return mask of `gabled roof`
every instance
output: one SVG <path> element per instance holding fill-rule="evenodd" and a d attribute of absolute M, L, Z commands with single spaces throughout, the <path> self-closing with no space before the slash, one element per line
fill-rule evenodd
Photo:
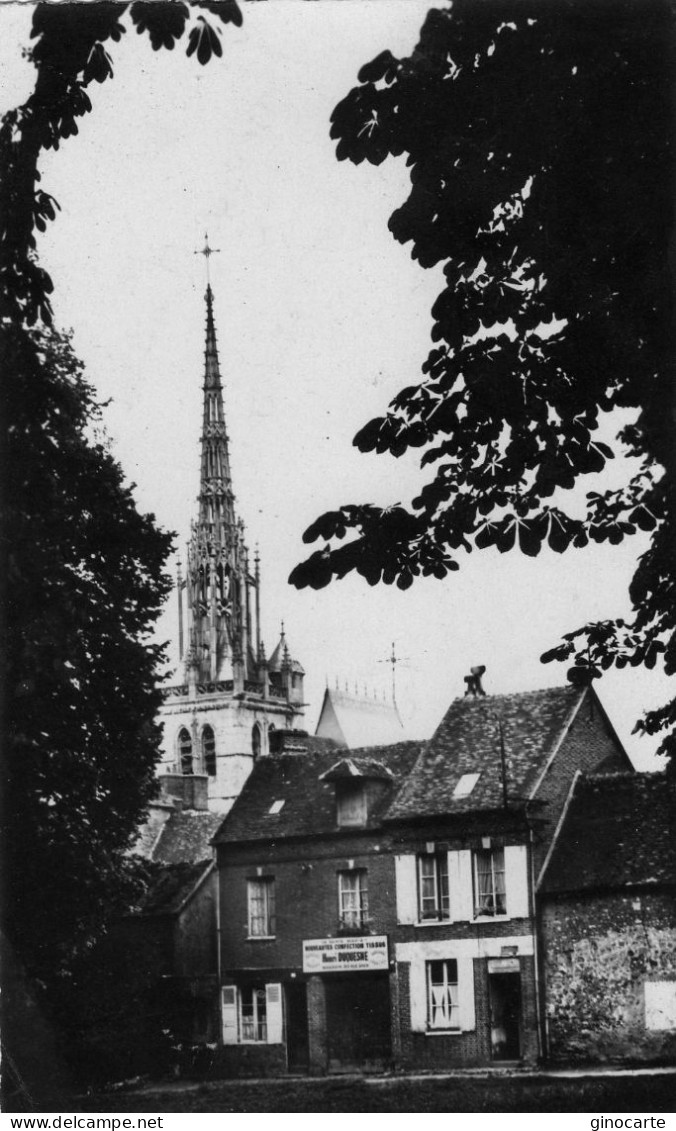
<path fill-rule="evenodd" d="M 355 757 L 350 757 L 339 760 L 320 776 L 321 780 L 332 781 L 349 779 L 378 780 L 393 781 L 392 771 L 380 761 L 373 758 Z"/>
<path fill-rule="evenodd" d="M 577 781 L 562 828 L 540 886 L 541 892 L 550 894 L 579 892 L 597 889 L 616 889 L 676 882 L 676 809 L 673 792 L 664 773 L 634 773 L 581 776 Z"/>
<path fill-rule="evenodd" d="M 508 800 L 514 805 L 525 801 L 547 763 L 548 757 L 563 734 L 586 692 L 569 686 L 501 696 L 465 697 L 454 701 L 431 740 L 422 749 L 416 764 L 391 805 L 388 816 L 394 819 L 402 819 L 502 808 L 503 796 L 500 741 L 500 721 L 504 740 Z M 454 792 L 463 775 L 478 772 L 480 776 L 469 793 L 457 797 Z"/>
<path fill-rule="evenodd" d="M 152 853 L 152 861 L 164 864 L 193 864 L 210 860 L 212 856 L 211 842 L 222 820 L 222 815 L 204 810 L 178 810 L 171 815 L 162 830 Z"/>
<path fill-rule="evenodd" d="M 352 749 L 370 745 L 401 742 L 403 737 L 403 726 L 396 705 L 347 693 L 336 689 L 326 688 L 316 731 L 317 735 L 333 738 L 338 744 Z"/>
<path fill-rule="evenodd" d="M 322 777 L 336 764 L 336 750 L 330 749 L 311 753 L 284 753 L 259 759 L 215 838 L 215 843 L 280 840 L 285 838 L 336 832 L 335 786 Z M 351 757 L 358 765 L 361 761 L 378 762 L 391 776 L 391 786 L 383 789 L 382 795 L 370 809 L 366 828 L 378 826 L 394 792 L 414 763 L 420 749 L 420 742 L 405 742 L 397 744 L 354 751 Z M 285 801 L 280 809 L 274 803 Z"/>
<path fill-rule="evenodd" d="M 177 916 L 216 865 L 211 861 L 197 863 L 177 863 L 158 867 L 145 894 L 136 909 L 135 914 L 142 916 Z"/>

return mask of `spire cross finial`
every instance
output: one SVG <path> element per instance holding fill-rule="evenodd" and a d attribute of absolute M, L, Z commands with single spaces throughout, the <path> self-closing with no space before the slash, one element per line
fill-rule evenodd
<path fill-rule="evenodd" d="M 396 705 L 396 677 L 395 675 L 396 665 L 408 658 L 396 655 L 395 644 L 393 641 L 391 655 L 377 662 L 391 664 L 392 668 L 392 701 L 393 705 Z"/>
<path fill-rule="evenodd" d="M 194 252 L 194 254 L 199 254 L 204 256 L 206 264 L 207 278 L 208 287 L 210 285 L 210 281 L 209 262 L 210 256 L 216 253 L 220 253 L 220 249 L 215 249 L 210 247 L 208 241 L 208 234 L 205 232 L 205 243 L 204 248 Z"/>

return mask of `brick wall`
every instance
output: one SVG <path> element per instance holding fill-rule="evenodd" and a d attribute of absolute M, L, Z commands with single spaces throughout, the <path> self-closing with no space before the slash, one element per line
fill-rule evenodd
<path fill-rule="evenodd" d="M 545 823 L 538 835 L 535 847 L 535 869 L 536 878 L 541 868 L 576 771 L 592 773 L 602 765 L 604 770 L 631 770 L 631 765 L 618 743 L 598 706 L 589 693 L 579 709 L 567 735 L 556 754 L 537 791 L 537 800 L 547 802 L 541 813 Z"/>
<path fill-rule="evenodd" d="M 676 1053 L 676 1031 L 645 1029 L 645 984 L 648 979 L 676 979 L 676 900 L 673 892 L 634 892 L 547 899 L 542 910 L 543 951 L 550 1059 L 561 1062 L 646 1061 L 672 1061 Z"/>

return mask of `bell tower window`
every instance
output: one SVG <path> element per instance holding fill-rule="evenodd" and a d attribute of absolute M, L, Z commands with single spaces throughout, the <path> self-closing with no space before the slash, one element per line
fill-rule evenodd
<path fill-rule="evenodd" d="M 215 777 L 217 772 L 216 754 L 215 739 L 214 732 L 211 726 L 204 726 L 202 733 L 202 750 L 204 770 L 208 776 Z"/>
<path fill-rule="evenodd" d="M 258 723 L 255 723 L 252 729 L 252 751 L 254 760 L 257 759 L 260 754 L 261 748 L 261 729 Z"/>
<path fill-rule="evenodd" d="M 182 728 L 179 732 L 178 739 L 178 746 L 180 761 L 180 772 L 185 775 L 189 775 L 193 773 L 193 746 L 190 734 L 186 728 Z"/>

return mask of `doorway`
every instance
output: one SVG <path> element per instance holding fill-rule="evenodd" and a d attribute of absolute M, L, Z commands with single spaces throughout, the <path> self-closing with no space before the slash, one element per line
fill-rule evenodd
<path fill-rule="evenodd" d="M 521 1058 L 521 990 L 520 973 L 489 973 L 491 1032 L 491 1056 L 494 1061 L 515 1061 Z"/>
<path fill-rule="evenodd" d="M 382 1065 L 391 1058 L 389 979 L 387 975 L 366 974 L 325 978 L 327 1022 L 327 1039 L 330 1070 L 347 1070 L 367 1064 Z"/>
<path fill-rule="evenodd" d="M 285 990 L 286 998 L 287 1066 L 289 1071 L 306 1072 L 309 1067 L 309 1048 L 308 1025 L 307 988 L 305 982 L 295 982 L 286 984 Z"/>

